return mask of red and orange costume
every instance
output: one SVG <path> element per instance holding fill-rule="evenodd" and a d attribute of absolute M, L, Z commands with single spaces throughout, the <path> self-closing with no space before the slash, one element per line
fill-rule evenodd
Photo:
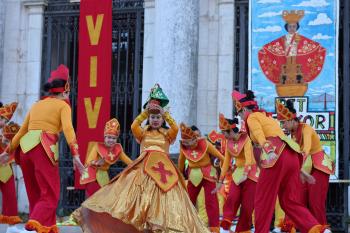
<path fill-rule="evenodd" d="M 13 225 L 21 222 L 22 221 L 18 215 L 18 210 L 16 194 L 15 183 L 15 179 L 11 164 L 14 162 L 12 158 L 6 165 L 0 165 L 0 188 L 2 195 L 2 213 L 0 216 L 0 224 L 6 224 Z M 2 132 L 0 139 L 0 154 L 6 149 L 7 145 L 2 143 L 2 137 L 10 141 L 19 130 L 19 124 L 11 123 L 4 126 Z M 12 104 L 4 106 L 0 108 L 0 116 L 6 118 L 4 119 L 10 120 L 16 108 L 17 103 L 12 103 Z"/>
<path fill-rule="evenodd" d="M 259 110 L 256 102 L 244 94 L 234 91 L 232 95 L 234 100 L 237 112 L 239 112 L 244 108 L 250 108 L 252 112 L 246 110 L 244 113 L 244 119 L 247 125 L 246 128 L 250 137 L 254 144 L 254 154 L 258 163 L 261 167 L 259 178 L 256 189 L 254 205 L 255 207 L 255 233 L 264 233 L 269 232 L 272 217 L 277 197 L 278 196 L 282 208 L 295 224 L 302 233 L 307 232 L 324 232 L 325 226 L 320 225 L 310 212 L 302 203 L 298 201 L 298 191 L 295 187 L 300 186 L 300 173 L 302 158 L 299 146 L 285 135 L 280 127 L 278 122 L 271 117 L 268 116 L 266 112 Z M 272 152 L 277 156 L 271 156 Z"/>
<path fill-rule="evenodd" d="M 230 229 L 233 220 L 237 212 L 239 207 L 241 207 L 239 220 L 236 227 L 236 232 L 250 232 L 252 224 L 252 216 L 254 208 L 254 199 L 256 183 L 259 175 L 259 171 L 256 166 L 253 154 L 252 142 L 246 132 L 240 132 L 239 137 L 235 140 L 231 139 L 227 140 L 225 154 L 225 159 L 221 171 L 220 180 L 222 183 L 233 158 L 235 160 L 235 164 L 233 168 L 232 178 L 233 182 L 231 183 L 228 196 L 223 208 L 223 219 L 221 223 L 222 228 L 226 230 Z M 223 114 L 219 114 L 219 126 L 222 131 L 231 130 L 237 127 L 236 124 L 230 124 L 225 118 Z"/>
<path fill-rule="evenodd" d="M 210 155 L 214 156 L 223 161 L 224 159 L 223 155 L 209 142 L 204 138 L 198 138 L 198 135 L 189 127 L 182 123 L 180 126 L 181 132 L 181 138 L 185 140 L 191 140 L 196 141 L 193 147 L 188 147 L 181 144 L 180 149 L 180 153 L 178 163 L 179 170 L 183 173 L 186 158 L 188 161 L 188 174 L 189 180 L 187 186 L 188 193 L 193 205 L 196 205 L 198 195 L 202 187 L 204 188 L 205 196 L 205 203 L 207 215 L 208 217 L 209 227 L 212 232 L 220 233 L 219 220 L 219 205 L 216 193 L 211 193 L 216 187 L 217 174 L 216 169 L 211 165 Z"/>
<path fill-rule="evenodd" d="M 291 135 L 294 140 L 300 145 L 302 153 L 306 156 L 303 166 L 303 170 L 311 175 L 315 178 L 316 182 L 315 184 L 308 184 L 306 183 L 302 185 L 302 201 L 321 224 L 327 224 L 326 213 L 326 202 L 329 183 L 329 178 L 330 174 L 334 174 L 334 163 L 324 152 L 318 135 L 314 129 L 310 125 L 299 122 L 296 130 L 292 130 Z M 296 115 L 289 111 L 290 110 L 278 101 L 276 105 L 278 119 L 282 121 L 290 121 L 295 119 Z"/>
<path fill-rule="evenodd" d="M 121 144 L 117 143 L 111 147 L 106 146 L 105 143 L 96 143 L 91 150 L 89 154 L 86 159 L 86 169 L 81 178 L 81 184 L 86 184 L 86 192 L 88 197 L 92 195 L 102 187 L 109 183 L 110 179 L 108 173 L 109 168 L 120 159 L 121 160 L 128 165 L 133 162 L 124 152 Z M 104 135 L 112 135 L 119 136 L 120 130 L 120 125 L 117 119 L 113 118 L 105 124 Z M 105 163 L 101 166 L 97 167 L 93 164 L 100 159 L 103 159 Z"/>
<path fill-rule="evenodd" d="M 8 152 L 13 153 L 19 145 L 19 162 L 22 169 L 25 184 L 29 202 L 29 220 L 25 227 L 28 230 L 46 233 L 59 232 L 56 223 L 56 209 L 58 205 L 60 190 L 60 180 L 58 162 L 59 153 L 58 152 L 58 144 L 59 134 L 62 130 L 69 145 L 73 156 L 78 155 L 78 147 L 74 130 L 71 119 L 71 106 L 64 100 L 50 96 L 34 104 L 27 115 L 19 131 L 14 137 L 9 146 Z M 49 82 L 59 79 L 66 81 L 66 86 L 61 88 L 55 88 L 49 90 L 53 93 L 59 93 L 69 90 L 69 85 L 68 81 L 69 75 L 69 71 L 65 66 L 61 65 L 58 69 L 51 72 L 51 76 Z"/>

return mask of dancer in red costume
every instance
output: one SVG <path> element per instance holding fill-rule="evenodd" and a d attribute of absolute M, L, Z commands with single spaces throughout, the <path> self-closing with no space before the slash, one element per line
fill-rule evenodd
<path fill-rule="evenodd" d="M 51 76 L 43 88 L 49 92 L 49 96 L 33 105 L 26 117 L 19 131 L 14 137 L 6 151 L 0 158 L 4 162 L 10 159 L 7 153 L 13 153 L 20 145 L 20 165 L 22 169 L 24 180 L 29 201 L 29 221 L 26 223 L 24 232 L 28 232 L 35 231 L 41 233 L 55 233 L 59 231 L 56 225 L 56 209 L 59 201 L 60 185 L 60 180 L 58 164 L 58 135 L 62 130 L 70 147 L 73 158 L 74 165 L 82 172 L 84 168 L 79 158 L 78 146 L 76 142 L 76 138 L 71 119 L 71 106 L 67 103 L 69 94 L 69 71 L 65 66 L 60 65 L 57 70 L 51 71 Z"/>
<path fill-rule="evenodd" d="M 298 144 L 294 142 L 284 134 L 278 123 L 264 111 L 259 109 L 255 100 L 254 94 L 251 90 L 244 94 L 234 91 L 232 95 L 235 103 L 236 111 L 246 123 L 246 127 L 250 137 L 254 145 L 254 154 L 258 163 L 260 164 L 261 170 L 256 189 L 254 205 L 255 207 L 255 233 L 265 233 L 269 232 L 272 217 L 277 196 L 278 196 L 282 208 L 295 224 L 301 233 L 330 232 L 325 226 L 320 224 L 310 212 L 300 201 L 298 195 L 298 190 L 294 188 L 300 185 L 300 175 L 310 182 L 313 181 L 313 178 L 301 171 L 301 164 L 303 160 Z"/>
<path fill-rule="evenodd" d="M 219 114 L 219 126 L 227 140 L 225 154 L 225 160 L 222 169 L 219 181 L 222 185 L 224 180 L 232 159 L 235 160 L 232 177 L 233 181 L 230 186 L 229 194 L 223 208 L 223 219 L 220 226 L 225 230 L 229 230 L 231 228 L 232 222 L 237 213 L 239 207 L 241 207 L 240 212 L 239 220 L 236 227 L 235 232 L 240 232 L 249 233 L 252 226 L 252 216 L 254 208 L 254 199 L 256 183 L 259 175 L 255 162 L 253 154 L 252 142 L 246 132 L 240 132 L 237 126 L 238 122 L 238 118 L 230 119 L 226 119 L 223 114 Z"/>
<path fill-rule="evenodd" d="M 120 133 L 120 125 L 117 119 L 113 118 L 106 123 L 104 131 L 104 143 L 96 143 L 91 150 L 85 162 L 86 168 L 81 178 L 80 184 L 86 184 L 86 191 L 88 198 L 92 195 L 102 187 L 109 183 L 110 179 L 108 173 L 108 169 L 120 159 L 121 160 L 128 165 L 133 162 L 124 152 L 121 144 L 117 143 L 118 138 Z"/>
<path fill-rule="evenodd" d="M 15 179 L 13 169 L 11 165 L 14 161 L 12 158 L 5 166 L 0 165 L 0 188 L 2 195 L 2 213 L 0 216 L 0 224 L 9 224 L 6 233 L 13 233 L 21 231 L 15 225 L 23 221 L 21 219 L 18 215 L 18 210 L 16 194 L 15 183 Z M 0 129 L 2 129 L 2 134 L 0 134 L 0 154 L 3 153 L 6 148 L 11 140 L 18 131 L 19 129 L 19 125 L 13 122 L 7 123 L 12 117 L 17 107 L 17 103 L 11 103 L 11 104 L 0 107 Z"/>
<path fill-rule="evenodd" d="M 189 180 L 187 186 L 188 193 L 193 205 L 196 205 L 198 195 L 202 187 L 204 188 L 205 196 L 205 203 L 209 226 L 210 231 L 214 233 L 220 233 L 219 220 L 219 205 L 216 193 L 211 192 L 216 188 L 217 173 L 216 169 L 212 166 L 210 156 L 211 155 L 223 161 L 224 159 L 223 155 L 209 142 L 204 138 L 200 138 L 197 133 L 183 123 L 180 126 L 181 132 L 181 144 L 180 153 L 178 161 L 178 167 L 182 174 L 184 170 L 185 160 L 186 158 L 189 162 L 188 166 L 189 168 L 188 174 Z"/>
<path fill-rule="evenodd" d="M 288 100 L 285 107 L 281 102 L 277 102 L 276 106 L 277 110 L 277 116 L 280 121 L 282 121 L 283 128 L 290 132 L 292 137 L 300 146 L 306 158 L 303 166 L 303 170 L 314 177 L 316 181 L 315 184 L 304 183 L 302 189 L 302 201 L 321 224 L 327 224 L 326 213 L 326 202 L 329 183 L 329 178 L 330 174 L 334 174 L 334 163 L 324 152 L 319 137 L 314 129 L 310 125 L 300 122 L 295 109 L 292 101 Z"/>

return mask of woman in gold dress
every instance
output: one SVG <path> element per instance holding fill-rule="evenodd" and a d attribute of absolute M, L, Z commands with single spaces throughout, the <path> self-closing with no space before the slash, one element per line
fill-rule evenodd
<path fill-rule="evenodd" d="M 169 157 L 169 146 L 176 138 L 178 127 L 168 112 L 164 112 L 163 108 L 169 101 L 161 90 L 158 84 L 151 90 L 151 94 L 145 110 L 135 119 L 131 127 L 132 132 L 141 147 L 141 153 L 139 157 L 107 185 L 102 188 L 83 203 L 81 208 L 72 213 L 85 233 L 139 233 L 143 232 L 176 233 L 210 233 L 201 221 L 187 194 L 183 178 Z M 141 123 L 147 119 L 149 124 L 142 128 Z M 171 128 L 164 127 L 165 120 Z"/>

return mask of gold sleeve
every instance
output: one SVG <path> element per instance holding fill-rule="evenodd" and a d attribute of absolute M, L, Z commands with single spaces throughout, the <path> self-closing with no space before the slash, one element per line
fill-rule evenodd
<path fill-rule="evenodd" d="M 164 114 L 164 118 L 167 123 L 169 124 L 170 128 L 167 132 L 168 140 L 169 138 L 170 143 L 173 143 L 176 139 L 177 134 L 179 129 L 175 121 L 171 116 L 169 112 L 165 112 Z"/>
<path fill-rule="evenodd" d="M 244 148 L 245 164 L 245 166 L 250 166 L 255 164 L 256 163 L 255 160 L 253 153 L 253 149 L 252 144 L 250 140 L 249 140 L 245 143 Z"/>
<path fill-rule="evenodd" d="M 73 126 L 71 117 L 71 109 L 69 105 L 68 104 L 64 104 L 66 105 L 61 109 L 61 120 L 62 128 L 63 132 L 68 144 L 70 147 L 71 153 L 73 156 L 79 154 L 77 141 L 76 140 L 76 135 Z"/>
<path fill-rule="evenodd" d="M 307 157 L 310 153 L 312 146 L 312 128 L 310 127 L 304 127 L 303 130 L 303 148 L 302 148 L 304 153 Z"/>
<path fill-rule="evenodd" d="M 259 120 L 259 116 L 255 115 L 256 114 L 251 114 L 248 118 L 247 122 L 250 134 L 252 134 L 255 139 L 256 139 L 260 146 L 264 147 L 265 141 L 266 143 L 266 138 L 262 127 Z"/>
<path fill-rule="evenodd" d="M 121 160 L 126 164 L 128 165 L 132 163 L 133 162 L 125 153 L 123 149 L 120 153 L 120 158 L 119 156 L 120 160 Z"/>
<path fill-rule="evenodd" d="M 131 126 L 131 130 L 134 136 L 138 142 L 141 142 L 143 135 L 144 130 L 143 129 L 141 126 L 142 122 L 148 118 L 148 112 L 145 110 L 136 117 Z"/>
<path fill-rule="evenodd" d="M 227 147 L 226 145 L 225 156 L 224 162 L 221 168 L 221 172 L 219 180 L 222 181 L 223 181 L 229 168 L 231 161 L 231 156 L 229 152 L 228 151 Z"/>
<path fill-rule="evenodd" d="M 180 152 L 178 160 L 178 168 L 181 173 L 185 172 L 184 171 L 185 161 L 185 157 L 181 149 L 180 148 Z"/>
<path fill-rule="evenodd" d="M 8 152 L 11 153 L 15 151 L 15 150 L 18 146 L 20 142 L 20 139 L 28 132 L 28 128 L 30 116 L 30 111 L 26 116 L 24 121 L 20 129 L 11 141 Z"/>

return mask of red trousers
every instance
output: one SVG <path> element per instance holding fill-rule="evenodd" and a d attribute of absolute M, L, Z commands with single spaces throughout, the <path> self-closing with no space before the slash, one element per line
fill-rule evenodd
<path fill-rule="evenodd" d="M 219 227 L 219 206 L 218 202 L 217 195 L 216 193 L 212 194 L 211 192 L 216 188 L 216 183 L 203 179 L 199 185 L 197 187 L 192 184 L 190 180 L 188 183 L 187 187 L 189 196 L 191 201 L 192 201 L 193 205 L 196 205 L 196 201 L 199 193 L 202 187 L 204 188 L 205 196 L 205 205 L 207 213 L 208 219 L 209 227 Z"/>
<path fill-rule="evenodd" d="M 302 201 L 307 207 L 320 224 L 325 225 L 327 224 L 326 213 L 326 202 L 329 184 L 329 174 L 327 174 L 314 168 L 311 170 L 311 175 L 315 178 L 316 182 L 315 184 L 309 184 L 305 183 L 302 187 L 302 196 L 301 194 Z"/>
<path fill-rule="evenodd" d="M 17 216 L 18 214 L 17 200 L 16 196 L 15 181 L 13 174 L 10 179 L 5 183 L 4 183 L 0 181 L 0 189 L 2 193 L 2 215 L 7 216 Z"/>
<path fill-rule="evenodd" d="M 92 196 L 94 193 L 98 191 L 101 187 L 97 182 L 98 181 L 96 181 L 86 184 L 85 188 L 87 196 L 88 197 Z"/>
<path fill-rule="evenodd" d="M 230 190 L 226 201 L 223 207 L 223 218 L 225 221 L 232 222 L 237 213 L 239 207 L 241 206 L 239 220 L 235 232 L 241 232 L 250 231 L 252 224 L 252 216 L 254 208 L 254 198 L 255 194 L 256 182 L 248 179 L 237 186 L 233 181 L 230 186 Z"/>
<path fill-rule="evenodd" d="M 255 206 L 255 233 L 269 233 L 271 221 L 273 214 L 277 196 L 278 195 L 281 207 L 294 223 L 298 229 L 300 229 L 301 233 L 306 233 L 314 226 L 319 224 L 310 212 L 300 201 L 300 193 L 297 187 L 300 187 L 300 165 L 301 163 L 299 154 L 295 152 L 286 146 L 276 164 L 270 168 L 262 168 L 260 173 L 259 180 L 256 187 L 254 206 Z"/>
<path fill-rule="evenodd" d="M 58 166 L 53 165 L 47 156 L 41 144 L 40 144 L 25 154 L 21 151 L 20 163 L 22 170 L 29 202 L 29 219 L 38 221 L 43 226 L 50 227 L 56 224 L 56 211 L 58 204 L 60 192 L 60 179 Z"/>

